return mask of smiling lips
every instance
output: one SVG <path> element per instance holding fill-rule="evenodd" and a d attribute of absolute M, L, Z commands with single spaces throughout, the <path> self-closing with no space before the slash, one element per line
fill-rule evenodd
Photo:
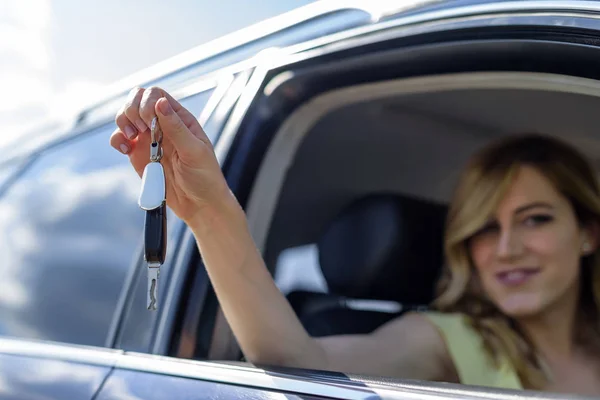
<path fill-rule="evenodd" d="M 532 277 L 540 272 L 540 268 L 520 268 L 507 271 L 500 272 L 496 274 L 497 279 L 503 284 L 509 286 L 517 286 L 525 283 L 531 279 Z"/>

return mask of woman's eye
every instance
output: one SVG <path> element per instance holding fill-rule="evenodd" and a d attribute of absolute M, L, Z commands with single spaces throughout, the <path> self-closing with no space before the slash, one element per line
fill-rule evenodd
<path fill-rule="evenodd" d="M 493 223 L 491 223 L 484 225 L 482 228 L 475 233 L 475 236 L 478 236 L 495 232 L 498 230 L 498 225 Z"/>
<path fill-rule="evenodd" d="M 553 220 L 553 217 L 549 215 L 540 214 L 538 215 L 532 215 L 526 218 L 525 220 L 525 224 L 529 226 L 538 226 L 544 224 Z"/>

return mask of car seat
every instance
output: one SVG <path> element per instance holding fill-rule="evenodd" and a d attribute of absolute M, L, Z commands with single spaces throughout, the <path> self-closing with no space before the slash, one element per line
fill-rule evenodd
<path fill-rule="evenodd" d="M 321 269 L 330 293 L 315 293 L 301 290 L 289 293 L 288 300 L 309 333 L 315 337 L 342 334 L 369 333 L 381 325 L 409 310 L 426 308 L 433 298 L 436 281 L 440 273 L 443 260 L 443 232 L 446 210 L 445 206 L 413 198 L 390 194 L 373 194 L 352 202 L 329 224 L 318 242 L 319 260 Z"/>

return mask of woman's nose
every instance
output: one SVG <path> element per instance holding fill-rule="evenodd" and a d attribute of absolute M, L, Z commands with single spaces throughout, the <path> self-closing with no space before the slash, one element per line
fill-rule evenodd
<path fill-rule="evenodd" d="M 523 249 L 523 245 L 519 233 L 515 230 L 509 228 L 505 229 L 502 229 L 500 233 L 499 238 L 497 245 L 496 252 L 497 257 L 501 259 L 511 259 L 521 255 Z"/>

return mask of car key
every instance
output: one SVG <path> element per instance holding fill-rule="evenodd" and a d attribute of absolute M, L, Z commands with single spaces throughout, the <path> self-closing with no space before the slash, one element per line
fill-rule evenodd
<path fill-rule="evenodd" d="M 162 145 L 162 132 L 156 117 L 152 120 L 151 129 L 150 161 L 145 167 L 142 178 L 142 187 L 138 201 L 139 207 L 146 211 L 144 231 L 144 258 L 147 263 L 148 275 L 147 310 L 157 310 L 157 300 L 160 266 L 164 263 L 166 252 L 167 227 L 166 222 L 166 186 L 164 170 L 160 162 L 163 154 Z"/>

